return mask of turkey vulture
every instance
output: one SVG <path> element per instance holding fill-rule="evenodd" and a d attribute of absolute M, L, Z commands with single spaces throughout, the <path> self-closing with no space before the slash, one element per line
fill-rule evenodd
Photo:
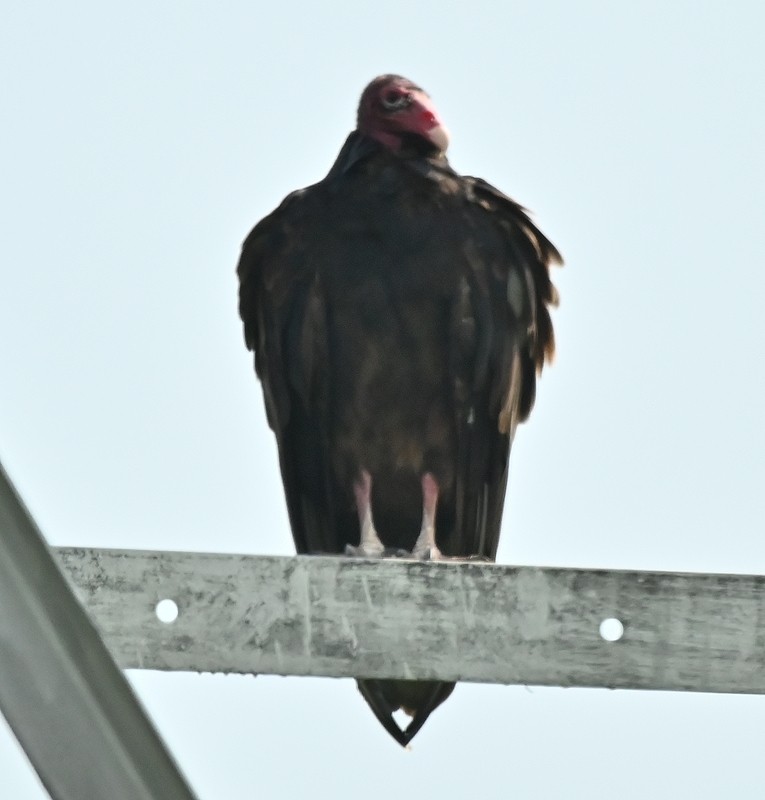
<path fill-rule="evenodd" d="M 275 433 L 292 532 L 298 552 L 382 557 L 405 552 L 415 558 L 495 557 L 506 489 L 509 451 L 516 425 L 527 418 L 534 402 L 537 375 L 554 353 L 554 340 L 549 308 L 558 301 L 548 268 L 561 261 L 558 251 L 531 221 L 524 208 L 481 179 L 458 175 L 445 158 L 448 136 L 427 93 L 403 76 L 383 75 L 370 82 L 361 96 L 356 129 L 350 134 L 324 180 L 291 194 L 246 237 L 238 266 L 240 311 L 247 347 L 253 350 L 269 423 Z M 455 685 L 436 681 L 358 680 L 360 691 L 383 726 L 403 746 L 409 742 L 435 708 L 448 697 Z M 391 715 L 401 707 L 413 718 L 403 730 Z"/>

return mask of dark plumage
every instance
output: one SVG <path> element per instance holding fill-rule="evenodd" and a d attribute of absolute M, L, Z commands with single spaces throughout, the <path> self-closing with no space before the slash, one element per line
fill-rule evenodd
<path fill-rule="evenodd" d="M 533 405 L 537 374 L 555 350 L 549 307 L 558 300 L 548 270 L 561 256 L 519 205 L 482 180 L 454 173 L 443 154 L 449 138 L 425 92 L 399 76 L 380 76 L 368 86 L 361 98 L 357 130 L 351 133 L 325 180 L 290 195 L 246 237 L 239 265 L 240 307 L 247 345 L 255 354 L 256 371 L 262 382 L 269 424 L 276 435 L 291 527 L 298 552 L 376 555 L 404 549 L 421 558 L 480 556 L 495 559 L 506 487 L 509 450 L 516 424 L 526 419 Z M 385 728 L 403 745 L 408 742 L 455 685 L 435 682 L 359 680 L 359 689 Z M 401 706 L 414 715 L 411 724 L 402 731 L 390 715 Z"/>

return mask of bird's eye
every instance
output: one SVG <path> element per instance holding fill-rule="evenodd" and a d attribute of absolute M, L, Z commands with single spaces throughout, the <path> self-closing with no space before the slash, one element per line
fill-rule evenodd
<path fill-rule="evenodd" d="M 392 90 L 383 94 L 381 99 L 383 107 L 387 110 L 398 110 L 407 106 L 411 101 L 411 97 L 408 93 L 397 90 Z"/>

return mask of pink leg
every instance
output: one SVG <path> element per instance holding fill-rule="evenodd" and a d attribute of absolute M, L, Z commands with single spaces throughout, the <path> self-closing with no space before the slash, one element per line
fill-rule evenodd
<path fill-rule="evenodd" d="M 422 477 L 421 482 L 423 498 L 423 513 L 421 530 L 412 552 L 414 558 L 426 560 L 436 560 L 443 557 L 436 544 L 435 533 L 435 525 L 436 509 L 439 490 L 437 482 L 431 473 L 425 473 Z"/>
<path fill-rule="evenodd" d="M 375 529 L 372 516 L 371 501 L 371 491 L 372 479 L 368 471 L 362 470 L 360 480 L 354 483 L 354 492 L 360 528 L 360 543 L 358 547 L 346 545 L 345 554 L 351 556 L 371 558 L 382 557 L 385 548 Z"/>

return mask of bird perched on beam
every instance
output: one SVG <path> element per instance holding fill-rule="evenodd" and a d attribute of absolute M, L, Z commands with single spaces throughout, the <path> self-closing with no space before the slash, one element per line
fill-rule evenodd
<path fill-rule="evenodd" d="M 558 251 L 529 218 L 524 208 L 481 179 L 457 174 L 446 161 L 448 134 L 428 94 L 401 75 L 383 75 L 371 81 L 360 98 L 357 123 L 324 180 L 289 195 L 275 211 L 257 224 L 244 242 L 238 270 L 244 336 L 263 388 L 268 421 L 275 434 L 292 533 L 298 552 L 374 557 L 405 554 L 420 559 L 496 557 L 507 480 L 509 450 L 517 424 L 527 418 L 534 402 L 536 378 L 555 350 L 549 308 L 558 301 L 548 268 L 561 261 Z M 405 746 L 455 687 L 442 681 L 358 680 L 359 689 L 384 728 Z M 403 730 L 392 715 L 401 707 L 412 716 Z"/>

